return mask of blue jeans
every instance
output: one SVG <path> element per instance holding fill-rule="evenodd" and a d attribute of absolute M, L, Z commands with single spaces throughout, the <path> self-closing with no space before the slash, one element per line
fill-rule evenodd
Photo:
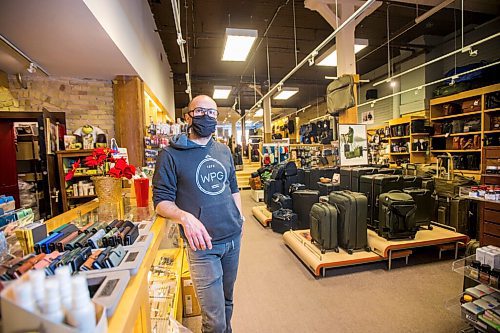
<path fill-rule="evenodd" d="M 233 309 L 233 292 L 238 268 L 241 236 L 237 236 L 236 238 L 229 242 L 218 244 L 213 244 L 212 249 L 194 251 L 188 247 L 188 256 L 192 280 L 199 300 L 202 312 L 202 333 L 232 333 L 231 320 Z"/>

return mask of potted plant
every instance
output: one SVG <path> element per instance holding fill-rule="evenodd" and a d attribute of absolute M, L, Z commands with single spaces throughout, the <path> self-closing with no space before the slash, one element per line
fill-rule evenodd
<path fill-rule="evenodd" d="M 92 151 L 92 154 L 88 156 L 84 159 L 84 163 L 87 167 L 96 168 L 97 170 L 97 175 L 91 178 L 94 184 L 96 194 L 100 202 L 113 202 L 117 201 L 121 198 L 122 178 L 131 179 L 136 171 L 134 166 L 126 162 L 125 158 L 115 159 L 113 155 L 115 151 L 109 148 L 97 148 Z M 76 171 L 76 169 L 80 167 L 80 159 L 72 165 L 72 169 L 68 172 L 65 178 L 67 182 L 72 179 Z M 110 169 L 110 164 L 115 164 L 111 167 Z"/>

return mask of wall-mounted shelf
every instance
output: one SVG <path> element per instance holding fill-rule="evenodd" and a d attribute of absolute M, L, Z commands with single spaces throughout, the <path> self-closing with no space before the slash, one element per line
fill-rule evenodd
<path fill-rule="evenodd" d="M 476 135 L 480 135 L 481 133 L 481 131 L 477 131 L 475 132 L 466 132 L 458 133 L 448 134 L 444 134 L 436 135 L 432 136 L 432 138 L 436 138 L 451 137 L 459 136 Z"/>
<path fill-rule="evenodd" d="M 481 152 L 481 149 L 476 149 L 478 150 L 469 149 L 471 150 L 431 150 L 431 153 L 447 153 L 445 152 L 454 153 L 462 153 L 477 152 Z"/>
<path fill-rule="evenodd" d="M 446 116 L 442 116 L 429 119 L 432 121 L 437 121 L 450 119 L 466 117 L 471 116 L 479 115 L 483 112 L 481 111 L 476 111 L 474 112 L 462 113 Z"/>
<path fill-rule="evenodd" d="M 391 137 L 391 140 L 404 139 L 410 139 L 410 136 L 403 136 L 399 137 Z"/>
<path fill-rule="evenodd" d="M 495 108 L 493 109 L 489 109 L 483 111 L 486 113 L 495 112 L 499 112 L 500 110 L 500 108 Z"/>

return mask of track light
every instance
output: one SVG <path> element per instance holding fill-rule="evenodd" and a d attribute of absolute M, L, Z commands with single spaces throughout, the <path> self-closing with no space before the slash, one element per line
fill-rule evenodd
<path fill-rule="evenodd" d="M 36 72 L 37 68 L 35 64 L 34 63 L 30 63 L 28 68 L 26 69 L 29 73 L 34 74 Z"/>

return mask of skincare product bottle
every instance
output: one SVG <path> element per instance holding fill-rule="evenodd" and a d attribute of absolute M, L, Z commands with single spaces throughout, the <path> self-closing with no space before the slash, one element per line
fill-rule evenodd
<path fill-rule="evenodd" d="M 70 309 L 72 304 L 72 293 L 71 276 L 71 272 L 69 266 L 61 266 L 55 270 L 55 275 L 59 285 L 60 296 L 62 305 L 66 311 Z"/>
<path fill-rule="evenodd" d="M 14 294 L 16 301 L 17 304 L 28 311 L 33 312 L 35 311 L 36 307 L 35 301 L 33 295 L 33 289 L 31 283 L 22 283 L 20 284 L 14 288 Z"/>
<path fill-rule="evenodd" d="M 59 284 L 57 279 L 51 279 L 45 281 L 45 298 L 43 302 L 43 306 L 41 307 L 43 314 L 46 319 L 51 321 L 55 323 L 61 323 L 64 319 L 64 314 L 61 306 L 61 302 L 59 290 Z"/>
<path fill-rule="evenodd" d="M 45 282 L 45 277 L 46 279 L 45 272 L 42 270 L 30 270 L 29 273 L 29 279 L 31 286 L 32 284 L 33 296 L 35 301 L 37 305 L 41 308 L 42 301 L 44 300 L 45 294 L 44 286 Z"/>
<path fill-rule="evenodd" d="M 76 328 L 79 333 L 91 333 L 95 331 L 96 325 L 96 316 L 94 303 L 91 301 L 86 278 L 82 275 L 77 275 L 72 280 L 72 284 L 73 300 L 71 309 L 68 312 L 67 320 L 68 324 Z"/>

